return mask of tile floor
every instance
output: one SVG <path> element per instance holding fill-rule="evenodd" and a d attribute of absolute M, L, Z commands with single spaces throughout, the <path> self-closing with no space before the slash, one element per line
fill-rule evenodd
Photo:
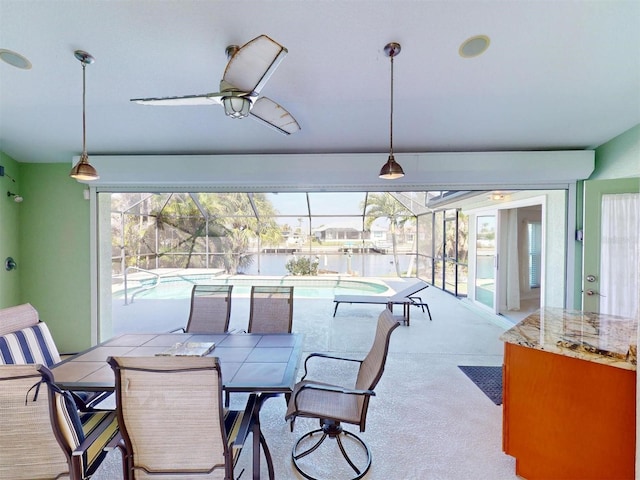
<path fill-rule="evenodd" d="M 370 480 L 406 479 L 461 480 L 516 480 L 514 459 L 504 454 L 501 447 L 502 407 L 493 404 L 456 366 L 461 365 L 501 365 L 503 346 L 498 337 L 508 324 L 497 317 L 475 311 L 469 304 L 435 288 L 430 288 L 423 293 L 423 298 L 429 303 L 433 317 L 433 322 L 417 308 L 412 308 L 410 327 L 400 326 L 392 335 L 387 365 L 370 404 L 366 431 L 359 435 L 369 444 L 373 455 L 372 467 L 364 478 Z M 329 299 L 295 299 L 293 330 L 305 334 L 305 350 L 328 352 L 362 358 L 371 345 L 377 317 L 381 310 L 379 305 L 340 305 L 336 317 L 332 317 L 334 303 Z M 291 464 L 290 453 L 295 440 L 307 431 L 316 428 L 316 421 L 298 418 L 293 434 L 284 419 L 286 408 L 284 398 L 278 397 L 267 401 L 261 413 L 262 427 L 274 460 L 276 480 L 302 479 Z M 336 480 L 337 446 L 335 451 L 318 451 L 315 463 L 328 480 Z M 94 480 L 117 480 L 121 478 L 119 454 L 113 453 L 94 476 Z M 248 319 L 248 301 L 234 299 L 231 327 Z M 242 480 L 251 478 L 251 446 L 243 450 L 236 472 L 244 468 Z M 333 370 L 325 373 L 346 377 L 350 372 Z M 263 478 L 267 478 L 263 460 Z M 243 399 L 232 397 L 232 403 Z M 355 434 L 358 430 L 347 426 Z"/>

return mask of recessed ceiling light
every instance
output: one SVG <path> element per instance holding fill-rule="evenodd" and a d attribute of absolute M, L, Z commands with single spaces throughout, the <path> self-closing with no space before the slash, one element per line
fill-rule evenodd
<path fill-rule="evenodd" d="M 490 41 L 489 37 L 485 35 L 476 35 L 464 41 L 461 45 L 459 49 L 459 55 L 464 58 L 471 58 L 476 57 L 480 55 L 486 51 L 489 47 Z"/>
<path fill-rule="evenodd" d="M 32 68 L 32 64 L 28 59 L 21 55 L 17 53 L 7 49 L 0 49 L 0 59 L 8 64 L 18 68 L 27 70 Z"/>

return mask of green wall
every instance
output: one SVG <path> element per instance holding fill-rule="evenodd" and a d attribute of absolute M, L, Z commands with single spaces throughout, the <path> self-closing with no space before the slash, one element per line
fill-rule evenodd
<path fill-rule="evenodd" d="M 0 269 L 0 308 L 3 308 L 20 304 L 20 288 L 22 273 L 22 263 L 21 246 L 19 241 L 20 221 L 24 203 L 17 203 L 7 196 L 8 191 L 23 195 L 22 185 L 19 164 L 10 157 L 0 152 L 0 166 L 5 167 L 5 176 L 0 177 L 0 257 L 1 264 Z M 8 272 L 4 267 L 5 259 L 10 256 L 16 261 L 18 268 Z M 10 177 L 14 178 L 13 182 Z"/>
<path fill-rule="evenodd" d="M 640 177 L 640 124 L 598 147 L 595 151 L 595 168 L 589 180 L 602 179 L 613 179 L 635 177 Z"/>
<path fill-rule="evenodd" d="M 84 199 L 83 191 L 86 187 L 68 176 L 70 164 L 47 164 L 25 163 L 21 165 L 22 180 L 20 193 L 26 198 L 20 205 L 20 229 L 19 233 L 21 286 L 20 303 L 29 302 L 38 310 L 41 320 L 46 321 L 61 353 L 75 352 L 90 346 L 91 313 L 90 268 L 90 202 Z"/>

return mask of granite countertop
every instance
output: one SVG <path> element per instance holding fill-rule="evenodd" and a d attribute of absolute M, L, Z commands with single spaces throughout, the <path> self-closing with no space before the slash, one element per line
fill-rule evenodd
<path fill-rule="evenodd" d="M 637 360 L 637 348 L 638 324 L 637 320 L 618 316 L 567 310 L 559 308 L 543 308 L 527 317 L 519 323 L 501 335 L 500 339 L 505 342 L 612 366 L 630 370 L 636 370 Z"/>

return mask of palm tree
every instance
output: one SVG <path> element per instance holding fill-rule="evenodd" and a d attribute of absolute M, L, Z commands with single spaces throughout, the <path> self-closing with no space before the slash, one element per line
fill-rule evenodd
<path fill-rule="evenodd" d="M 402 277 L 399 266 L 397 250 L 397 230 L 412 216 L 410 211 L 405 207 L 389 193 L 383 193 L 379 194 L 371 194 L 367 196 L 366 205 L 361 204 L 361 208 L 365 208 L 365 214 L 366 218 L 365 225 L 368 230 L 377 218 L 386 218 L 389 222 L 389 228 L 391 233 L 392 245 L 392 250 L 397 276 Z"/>

